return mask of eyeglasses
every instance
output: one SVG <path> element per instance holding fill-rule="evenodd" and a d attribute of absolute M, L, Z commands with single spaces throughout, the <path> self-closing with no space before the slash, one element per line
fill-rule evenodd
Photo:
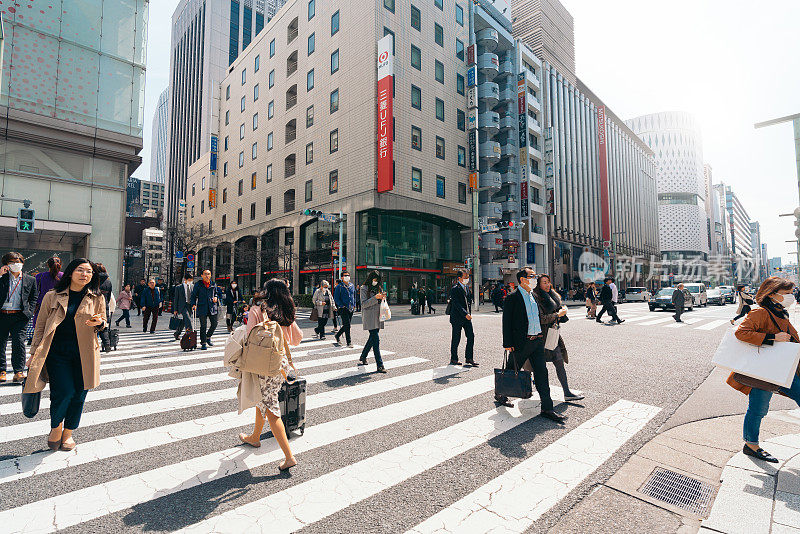
<path fill-rule="evenodd" d="M 76 268 L 75 271 L 76 272 L 80 274 L 86 274 L 91 275 L 93 274 L 93 270 L 90 269 Z"/>

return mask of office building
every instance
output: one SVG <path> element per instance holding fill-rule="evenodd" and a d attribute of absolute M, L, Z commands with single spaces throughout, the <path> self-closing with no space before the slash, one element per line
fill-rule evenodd
<path fill-rule="evenodd" d="M 157 183 L 162 184 L 166 184 L 167 158 L 168 139 L 169 127 L 168 115 L 169 105 L 169 89 L 167 88 L 160 95 L 157 104 L 152 123 L 151 158 L 150 180 Z"/>
<path fill-rule="evenodd" d="M 165 184 L 130 177 L 128 181 L 126 192 L 127 199 L 126 204 L 127 207 L 126 212 L 129 216 L 138 217 L 156 217 L 160 219 L 164 208 L 165 200 L 164 196 Z"/>
<path fill-rule="evenodd" d="M 7 1 L 0 5 L 5 29 L 3 83 L 0 93 L 0 130 L 3 134 L 1 184 L 4 197 L 31 200 L 36 215 L 35 234 L 21 234 L 14 231 L 19 204 L 5 199 L 0 207 L 0 247 L 5 250 L 16 249 L 26 256 L 26 269 L 34 271 L 45 268 L 47 258 L 56 252 L 65 263 L 80 255 L 105 264 L 117 288 L 121 278 L 126 180 L 141 163 L 144 94 L 148 0 L 75 0 L 52 3 L 44 10 L 41 2 L 16 2 L 12 9 Z"/>
<path fill-rule="evenodd" d="M 574 24 L 573 17 L 558 0 L 512 0 L 512 9 L 513 31 L 514 36 L 528 46 L 541 60 L 546 62 L 574 86 L 577 82 L 574 36 Z"/>
<path fill-rule="evenodd" d="M 146 279 L 153 278 L 158 278 L 163 276 L 163 263 L 165 251 L 164 242 L 164 231 L 158 228 L 147 228 L 142 233 L 142 251 L 144 263 L 144 276 Z"/>
<path fill-rule="evenodd" d="M 283 0 L 212 0 L 181 0 L 172 16 L 169 95 L 170 99 L 167 202 L 166 218 L 169 225 L 177 224 L 180 201 L 186 199 L 186 181 L 188 168 L 203 154 L 209 152 L 212 129 L 216 131 L 220 81 L 226 76 L 228 68 L 262 30 L 269 19 L 282 6 Z"/>
<path fill-rule="evenodd" d="M 737 281 L 743 283 L 750 283 L 753 279 L 753 268 L 755 264 L 755 258 L 752 243 L 752 233 L 749 216 L 740 200 L 731 187 L 723 184 L 715 184 L 724 194 L 725 217 L 728 229 L 729 243 L 728 251 L 731 257 L 732 269 Z"/>
<path fill-rule="evenodd" d="M 763 280 L 766 268 L 762 259 L 762 247 L 760 227 L 760 223 L 756 221 L 750 221 L 750 235 L 751 245 L 753 252 L 753 258 L 754 280 L 759 282 Z"/>
<path fill-rule="evenodd" d="M 778 270 L 782 269 L 782 257 L 774 257 L 769 259 L 769 269 L 770 275 L 775 275 Z"/>
<path fill-rule="evenodd" d="M 211 266 L 218 281 L 236 277 L 245 293 L 277 274 L 290 278 L 294 293 L 308 293 L 320 279 L 331 279 L 339 259 L 359 283 L 370 269 L 382 272 L 391 303 L 407 302 L 414 283 L 436 289 L 439 303 L 453 280 L 453 271 L 471 251 L 472 235 L 465 232 L 473 225 L 472 194 L 468 185 L 466 90 L 466 47 L 469 37 L 467 1 L 445 3 L 380 0 L 375 2 L 329 3 L 294 0 L 287 2 L 231 65 L 219 88 L 217 153 L 206 152 L 191 166 L 187 186 L 187 223 L 192 233 L 205 239 L 197 248 L 197 269 Z M 341 240 L 338 224 L 303 215 L 304 208 L 343 216 Z M 376 66 L 380 57 L 380 88 Z"/>

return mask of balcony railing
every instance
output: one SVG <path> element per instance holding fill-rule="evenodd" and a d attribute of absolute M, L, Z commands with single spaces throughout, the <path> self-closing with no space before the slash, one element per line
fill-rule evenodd
<path fill-rule="evenodd" d="M 295 59 L 295 61 L 287 61 L 287 77 L 297 71 L 298 65 L 298 63 Z"/>
<path fill-rule="evenodd" d="M 297 96 L 298 95 L 294 94 L 287 95 L 286 109 L 288 110 L 295 106 L 297 102 Z"/>

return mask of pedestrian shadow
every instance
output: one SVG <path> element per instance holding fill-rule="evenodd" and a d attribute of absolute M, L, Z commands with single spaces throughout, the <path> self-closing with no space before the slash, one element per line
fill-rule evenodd
<path fill-rule="evenodd" d="M 497 449 L 504 456 L 511 458 L 524 458 L 529 455 L 529 451 L 525 449 L 523 445 L 534 441 L 538 435 L 553 429 L 564 428 L 565 424 L 560 424 L 541 417 L 536 416 L 523 423 L 488 440 L 487 444 L 491 447 Z M 532 400 L 519 400 L 519 407 L 522 412 L 537 411 L 540 406 L 540 402 Z M 497 406 L 497 415 L 491 418 L 498 422 L 502 416 L 507 416 L 508 408 L 501 406 Z M 565 411 L 565 406 L 554 406 L 554 412 L 559 413 Z"/>
<path fill-rule="evenodd" d="M 333 379 L 322 381 L 322 384 L 332 388 L 336 388 L 346 386 L 354 386 L 371 380 L 373 376 L 378 373 L 375 371 L 369 372 L 349 377 Z"/>

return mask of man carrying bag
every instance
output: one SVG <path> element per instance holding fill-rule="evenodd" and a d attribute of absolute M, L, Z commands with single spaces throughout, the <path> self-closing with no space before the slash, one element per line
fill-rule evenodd
<path fill-rule="evenodd" d="M 540 322 L 539 304 L 533 295 L 531 280 L 535 279 L 535 274 L 532 268 L 525 268 L 516 273 L 519 289 L 506 297 L 503 309 L 503 347 L 509 354 L 504 371 L 496 370 L 496 382 L 495 399 L 497 404 L 512 407 L 504 386 L 509 374 L 515 376 L 517 380 L 529 380 L 529 373 L 517 371 L 529 360 L 533 370 L 534 384 L 541 400 L 541 416 L 562 424 L 565 418 L 553 411 L 554 405 L 550 395 L 548 376 L 544 351 L 544 338 Z M 561 310 L 558 315 L 564 315 L 565 311 Z"/>

